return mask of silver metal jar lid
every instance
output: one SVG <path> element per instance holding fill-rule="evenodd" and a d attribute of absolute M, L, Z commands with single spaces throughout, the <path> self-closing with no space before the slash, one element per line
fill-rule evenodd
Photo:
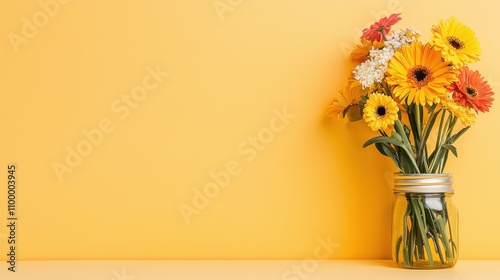
<path fill-rule="evenodd" d="M 394 188 L 394 192 L 415 193 L 442 193 L 453 192 L 453 185 L 452 174 L 447 173 L 437 174 L 413 174 L 395 173 Z"/>

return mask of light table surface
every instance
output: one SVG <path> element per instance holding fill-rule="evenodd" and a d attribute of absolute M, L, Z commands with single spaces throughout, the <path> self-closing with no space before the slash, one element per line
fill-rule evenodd
<path fill-rule="evenodd" d="M 455 268 L 436 270 L 412 270 L 396 268 L 391 260 L 333 260 L 317 261 L 285 260 L 187 260 L 147 261 L 119 261 L 22 261 L 17 263 L 15 273 L 9 272 L 5 261 L 0 267 L 0 280 L 7 280 L 106 280 L 136 280 L 169 279 L 182 280 L 193 279 L 200 280 L 204 279 L 267 280 L 278 280 L 367 279 L 380 279 L 389 280 L 393 279 L 458 280 L 500 280 L 500 260 L 459 260 Z"/>

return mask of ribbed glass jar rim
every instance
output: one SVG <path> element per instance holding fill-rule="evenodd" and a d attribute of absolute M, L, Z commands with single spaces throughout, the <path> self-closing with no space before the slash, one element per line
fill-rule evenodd
<path fill-rule="evenodd" d="M 394 192 L 415 193 L 444 193 L 453 192 L 453 185 L 452 174 L 448 173 L 432 174 L 415 174 L 395 173 L 394 184 Z"/>

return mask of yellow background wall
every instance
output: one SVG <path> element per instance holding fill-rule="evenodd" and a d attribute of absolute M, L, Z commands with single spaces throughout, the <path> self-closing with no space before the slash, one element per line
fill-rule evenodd
<path fill-rule="evenodd" d="M 500 82 L 498 37 L 495 31 L 500 2 L 491 0 L 472 4 L 468 1 L 347 1 L 233 0 L 49 1 L 0 1 L 0 96 L 0 179 L 0 258 L 6 258 L 7 164 L 18 164 L 18 257 L 25 260 L 59 259 L 300 259 L 312 256 L 321 239 L 333 244 L 328 258 L 390 258 L 391 173 L 396 171 L 390 161 L 378 155 L 374 148 L 361 149 L 363 142 L 373 135 L 363 123 L 326 122 L 325 115 L 333 93 L 342 87 L 353 66 L 345 55 L 365 27 L 391 12 L 402 12 L 403 19 L 395 28 L 411 25 L 422 31 L 424 40 L 428 40 L 432 24 L 453 15 L 475 30 L 483 50 L 482 61 L 471 66 L 483 74 L 498 93 Z M 496 103 L 489 114 L 480 115 L 477 123 L 458 144 L 460 160 L 452 159 L 447 170 L 455 174 L 456 202 L 460 210 L 460 252 L 463 259 L 500 258 L 499 190 L 498 148 L 500 105 Z M 209 198 L 197 194 L 207 190 Z M 180 208 L 190 212 L 183 217 Z"/>

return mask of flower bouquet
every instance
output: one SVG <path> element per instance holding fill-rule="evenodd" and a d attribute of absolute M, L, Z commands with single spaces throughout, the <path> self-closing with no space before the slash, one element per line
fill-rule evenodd
<path fill-rule="evenodd" d="M 328 113 L 329 117 L 343 118 L 351 122 L 362 120 L 374 131 L 378 131 L 379 135 L 366 141 L 364 148 L 373 144 L 381 154 L 390 158 L 399 170 L 400 175 L 443 174 L 450 153 L 457 157 L 456 142 L 470 127 L 475 121 L 478 113 L 488 112 L 494 99 L 492 89 L 478 71 L 471 70 L 468 65 L 479 60 L 481 49 L 473 31 L 453 17 L 439 22 L 432 27 L 431 39 L 426 44 L 420 41 L 420 32 L 411 26 L 390 32 L 391 27 L 401 20 L 400 14 L 393 14 L 380 20 L 363 31 L 360 41 L 351 54 L 351 59 L 358 62 L 344 88 L 335 96 Z M 440 263 L 442 267 L 454 266 L 458 251 L 452 225 L 447 193 L 452 193 L 450 176 L 430 177 L 430 181 L 422 181 L 426 188 L 404 188 L 403 196 L 406 201 L 398 219 L 402 219 L 399 232 L 394 233 L 395 223 L 393 215 L 393 258 L 400 266 L 433 268 Z M 433 189 L 428 187 L 434 185 L 450 185 L 450 188 Z M 432 196 L 421 195 L 423 189 Z M 416 186 L 412 182 L 406 186 Z M 401 180 L 408 183 L 412 180 Z"/>

